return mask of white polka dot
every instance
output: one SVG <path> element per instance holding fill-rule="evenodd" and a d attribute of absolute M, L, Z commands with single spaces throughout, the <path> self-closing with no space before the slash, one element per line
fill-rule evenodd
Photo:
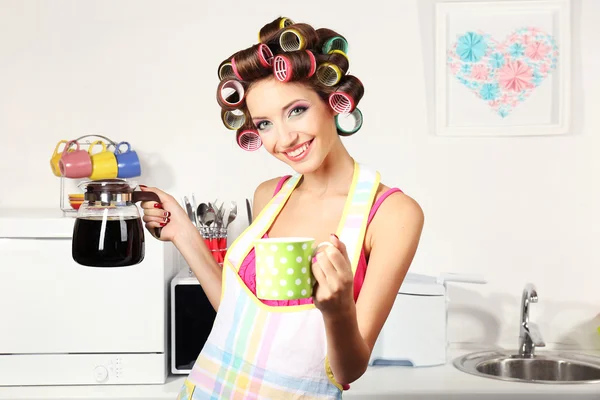
<path fill-rule="evenodd" d="M 307 278 L 307 282 L 310 286 L 311 282 L 311 278 L 309 278 L 311 277 Z"/>
<path fill-rule="evenodd" d="M 291 275 L 294 273 L 294 269 L 292 268 L 288 268 L 287 271 L 288 274 Z"/>
<path fill-rule="evenodd" d="M 295 284 L 298 285 L 302 284 L 301 283 L 301 278 L 300 280 L 299 278 L 295 280 Z"/>
<path fill-rule="evenodd" d="M 287 263 L 287 258 L 285 257 L 281 257 L 280 260 L 281 263 L 283 264 Z"/>
<path fill-rule="evenodd" d="M 301 256 L 298 256 L 296 259 L 297 262 L 300 263 L 304 260 L 303 259 Z"/>
<path fill-rule="evenodd" d="M 256 283 L 259 284 L 260 284 L 260 279 L 258 278 L 256 278 Z"/>
<path fill-rule="evenodd" d="M 271 274 L 273 275 L 277 275 L 278 273 L 278 269 L 276 268 L 272 268 L 271 270 Z"/>
<path fill-rule="evenodd" d="M 302 289 L 301 293 L 304 297 L 307 293 L 306 289 Z"/>
<path fill-rule="evenodd" d="M 266 291 L 262 290 L 260 292 L 260 296 L 263 297 L 267 296 L 266 295 Z"/>
<path fill-rule="evenodd" d="M 271 246 L 271 251 L 272 251 L 274 252 L 278 250 L 278 246 L 274 244 L 272 245 Z"/>
<path fill-rule="evenodd" d="M 302 246 L 302 249 L 305 250 L 307 249 L 307 245 L 305 242 Z"/>
<path fill-rule="evenodd" d="M 304 275 L 307 271 L 306 267 L 303 267 L 301 270 L 301 271 Z"/>
<path fill-rule="evenodd" d="M 264 246 L 261 244 L 260 243 L 258 247 L 260 250 L 264 250 Z"/>
<path fill-rule="evenodd" d="M 292 297 L 294 294 L 295 293 L 291 290 L 290 289 L 287 293 L 288 297 Z"/>
<path fill-rule="evenodd" d="M 267 279 L 265 282 L 266 286 L 272 286 L 272 281 L 271 279 Z"/>
<path fill-rule="evenodd" d="M 279 296 L 278 291 L 275 290 L 271 292 L 272 296 L 277 297 Z"/>
<path fill-rule="evenodd" d="M 280 281 L 280 285 L 282 286 L 286 286 L 287 285 L 287 281 L 285 279 L 281 279 Z"/>
<path fill-rule="evenodd" d="M 266 268 L 262 267 L 259 269 L 259 273 L 264 275 L 265 273 L 265 269 Z"/>
<path fill-rule="evenodd" d="M 293 245 L 288 245 L 287 248 L 288 251 L 293 251 L 294 247 Z"/>

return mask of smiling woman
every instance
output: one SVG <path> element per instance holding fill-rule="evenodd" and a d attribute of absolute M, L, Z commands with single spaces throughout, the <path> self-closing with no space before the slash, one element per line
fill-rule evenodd
<path fill-rule="evenodd" d="M 254 195 L 254 222 L 230 245 L 221 271 L 183 210 L 172 197 L 155 188 L 144 188 L 159 194 L 161 204 L 149 202 L 142 204 L 147 229 L 162 226 L 160 240 L 172 240 L 195 274 L 217 312 L 213 329 L 179 395 L 180 399 L 220 398 L 337 399 L 366 370 L 371 352 L 417 249 L 424 219 L 422 210 L 416 202 L 397 188 L 390 188 L 382 183 L 378 172 L 354 160 L 340 139 L 359 130 L 363 117 L 357 107 L 365 92 L 360 79 L 348 74 L 348 43 L 344 37 L 332 30 L 294 22 L 288 18 L 277 18 L 259 31 L 260 42 L 229 57 L 219 64 L 217 94 L 224 126 L 236 132 L 237 143 L 245 150 L 255 150 L 261 147 L 294 170 L 293 175 L 274 178 L 259 184 Z M 304 248 L 309 254 L 294 254 L 298 250 L 290 240 L 295 237 L 317 244 L 315 251 Z M 279 246 L 272 242 L 257 255 L 253 246 L 268 239 L 287 244 Z"/>

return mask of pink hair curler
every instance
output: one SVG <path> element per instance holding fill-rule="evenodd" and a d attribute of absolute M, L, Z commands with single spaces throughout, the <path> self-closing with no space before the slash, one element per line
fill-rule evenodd
<path fill-rule="evenodd" d="M 273 68 L 274 74 L 277 79 L 282 82 L 287 82 L 291 79 L 292 75 L 292 65 L 288 58 L 282 55 L 276 55 L 273 60 Z"/>
<path fill-rule="evenodd" d="M 257 131 L 255 130 L 244 130 L 237 133 L 236 136 L 236 140 L 239 146 L 243 149 L 247 151 L 255 151 L 259 149 L 262 145 L 262 141 Z"/>
<path fill-rule="evenodd" d="M 353 98 L 348 93 L 342 92 L 333 92 L 329 97 L 329 103 L 333 110 L 341 114 L 351 113 L 355 107 L 355 102 Z"/>
<path fill-rule="evenodd" d="M 233 80 L 222 81 L 219 85 L 218 94 L 219 98 L 219 102 L 222 107 L 232 110 L 239 107 L 243 102 L 245 98 L 245 93 L 244 86 L 239 81 L 232 79 Z"/>
<path fill-rule="evenodd" d="M 268 67 L 272 66 L 273 62 L 273 54 L 270 48 L 265 44 L 260 44 L 258 48 L 258 57 L 260 62 L 263 67 Z"/>
<path fill-rule="evenodd" d="M 311 50 L 306 50 L 306 51 L 309 56 L 311 60 L 311 66 L 308 77 L 312 77 L 314 74 L 316 70 L 317 65 L 316 59 L 314 55 Z"/>

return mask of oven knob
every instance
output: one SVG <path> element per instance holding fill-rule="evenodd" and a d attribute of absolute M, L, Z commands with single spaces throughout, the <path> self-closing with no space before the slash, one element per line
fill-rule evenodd
<path fill-rule="evenodd" d="M 106 367 L 102 366 L 96 366 L 94 370 L 94 374 L 96 381 L 100 383 L 105 381 L 108 377 L 108 371 Z"/>

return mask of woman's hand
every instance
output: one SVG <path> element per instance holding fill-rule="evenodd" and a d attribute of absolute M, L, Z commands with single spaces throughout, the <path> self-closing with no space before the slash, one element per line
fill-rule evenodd
<path fill-rule="evenodd" d="M 186 212 L 172 196 L 156 188 L 148 187 L 140 185 L 141 190 L 156 193 L 160 199 L 160 203 L 152 201 L 145 201 L 140 203 L 144 213 L 143 219 L 146 228 L 153 236 L 155 228 L 161 228 L 161 231 L 159 240 L 166 241 L 173 241 L 177 235 L 189 231 L 190 228 L 195 229 Z"/>
<path fill-rule="evenodd" d="M 331 246 L 327 246 L 323 249 L 313 258 L 312 271 L 317 282 L 314 288 L 313 296 L 315 305 L 325 315 L 340 317 L 344 317 L 348 311 L 354 307 L 353 288 L 353 274 L 351 266 L 346 250 L 345 246 L 336 235 L 332 234 L 330 240 Z"/>

